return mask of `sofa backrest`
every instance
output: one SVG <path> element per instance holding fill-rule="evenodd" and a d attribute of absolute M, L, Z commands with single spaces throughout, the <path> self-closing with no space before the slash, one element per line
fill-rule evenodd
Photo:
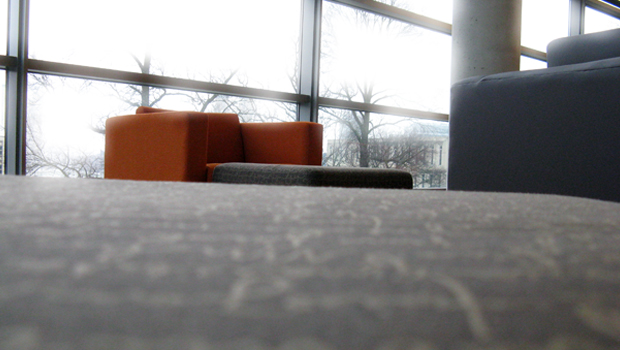
<path fill-rule="evenodd" d="M 241 123 L 241 131 L 243 139 L 245 161 L 251 163 L 291 164 L 304 165 L 321 165 L 322 157 L 322 148 L 323 126 L 317 123 L 305 122 L 279 122 L 274 123 Z"/>
<path fill-rule="evenodd" d="M 241 126 L 237 114 L 231 114 L 209 113 L 208 123 L 207 150 L 207 163 L 245 162 L 243 142 L 241 131 Z"/>
<path fill-rule="evenodd" d="M 173 110 L 162 109 L 158 108 L 143 106 L 141 106 L 136 109 L 136 114 L 154 113 L 165 112 L 173 112 Z"/>
<path fill-rule="evenodd" d="M 548 67 L 560 66 L 587 62 L 617 57 L 620 57 L 620 29 L 615 29 L 606 31 L 562 38 L 550 42 L 547 48 L 547 61 Z"/>
<path fill-rule="evenodd" d="M 244 162 L 244 150 L 239 119 L 237 114 L 188 112 L 191 114 L 204 115 L 208 115 L 207 148 L 207 163 L 213 163 L 240 162 Z M 137 108 L 136 114 L 164 112 L 174 112 L 171 110 L 142 106 Z"/>

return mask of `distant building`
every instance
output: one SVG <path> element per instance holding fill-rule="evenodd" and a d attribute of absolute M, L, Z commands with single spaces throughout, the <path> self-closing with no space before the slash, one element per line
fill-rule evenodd
<path fill-rule="evenodd" d="M 412 174 L 415 188 L 437 188 L 446 187 L 448 152 L 449 139 L 447 134 L 418 134 L 406 136 L 393 136 L 381 138 L 371 138 L 368 142 L 368 158 L 369 167 L 376 168 L 387 168 L 408 170 Z M 343 166 L 360 167 L 360 145 L 355 139 L 333 139 L 327 141 L 322 165 L 329 166 Z"/>

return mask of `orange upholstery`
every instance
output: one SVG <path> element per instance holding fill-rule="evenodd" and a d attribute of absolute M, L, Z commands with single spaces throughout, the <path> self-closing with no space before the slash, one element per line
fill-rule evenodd
<path fill-rule="evenodd" d="M 206 181 L 208 182 L 212 182 L 213 178 L 214 171 L 215 167 L 223 163 L 209 163 L 207 164 L 206 165 Z"/>
<path fill-rule="evenodd" d="M 308 165 L 321 165 L 322 157 L 322 125 L 309 122 L 303 122 L 289 123 L 286 122 L 282 123 L 245 123 L 241 124 L 241 130 L 243 137 L 245 158 L 245 162 L 252 163 L 287 164 Z"/>
<path fill-rule="evenodd" d="M 217 113 L 178 112 L 139 106 L 135 115 L 118 116 L 108 119 L 106 129 L 105 176 L 109 179 L 155 180 L 164 181 L 210 181 L 214 169 L 218 164 L 230 162 L 250 162 L 280 164 L 320 165 L 322 154 L 322 128 L 320 124 L 305 122 L 271 123 L 239 123 L 238 115 Z"/>
<path fill-rule="evenodd" d="M 232 119 L 230 114 L 218 114 L 214 113 L 209 115 L 208 132 L 208 144 L 207 157 L 208 163 L 240 162 L 244 162 L 244 153 L 243 142 L 241 132 L 241 128 L 237 114 Z"/>
<path fill-rule="evenodd" d="M 173 112 L 172 110 L 160 109 L 151 107 L 141 106 L 137 108 L 136 113 L 137 114 L 149 113 L 164 112 Z"/>

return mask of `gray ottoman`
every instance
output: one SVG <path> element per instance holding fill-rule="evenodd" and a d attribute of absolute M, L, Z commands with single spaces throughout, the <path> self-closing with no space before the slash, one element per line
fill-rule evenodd
<path fill-rule="evenodd" d="M 302 186 L 341 187 L 398 189 L 413 189 L 413 182 L 411 174 L 407 171 L 394 169 L 346 168 L 314 166 L 245 163 L 227 163 L 216 166 L 213 175 L 213 182 L 243 184 L 283 185 Z"/>

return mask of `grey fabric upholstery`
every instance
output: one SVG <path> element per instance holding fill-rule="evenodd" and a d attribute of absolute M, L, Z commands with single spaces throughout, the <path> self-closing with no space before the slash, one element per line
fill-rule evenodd
<path fill-rule="evenodd" d="M 295 350 L 395 350 L 399 349 L 428 350 L 500 350 L 620 349 L 620 204 L 580 198 L 543 195 L 272 186 L 0 177 L 0 300 L 0 350 L 201 350 L 206 349 Z"/>
<path fill-rule="evenodd" d="M 547 61 L 548 67 L 551 67 L 581 63 L 617 57 L 620 57 L 620 29 L 615 29 L 607 31 L 563 38 L 552 41 L 547 48 Z"/>
<path fill-rule="evenodd" d="M 448 188 L 453 190 L 496 191 L 561 194 L 620 201 L 620 156 L 620 105 L 617 94 L 620 89 L 620 57 L 531 71 L 506 73 L 467 79 L 452 86 Z M 589 37 L 585 35 L 577 40 L 585 40 Z"/>
<path fill-rule="evenodd" d="M 349 168 L 291 165 L 245 163 L 226 163 L 217 166 L 214 171 L 213 182 L 228 183 L 280 185 L 343 187 L 401 189 L 413 189 L 412 175 L 408 172 L 403 170 L 387 169 Z"/>

